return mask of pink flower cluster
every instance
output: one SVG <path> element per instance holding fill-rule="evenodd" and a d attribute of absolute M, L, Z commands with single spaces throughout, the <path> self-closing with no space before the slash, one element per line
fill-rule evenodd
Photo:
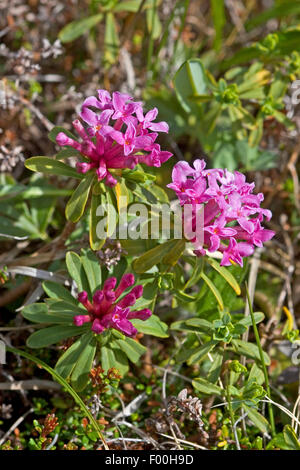
<path fill-rule="evenodd" d="M 96 291 L 91 302 L 88 298 L 88 293 L 84 291 L 78 294 L 78 300 L 86 309 L 88 313 L 85 315 L 76 315 L 74 318 L 74 325 L 81 326 L 85 323 L 90 322 L 92 331 L 98 334 L 102 333 L 106 329 L 113 328 L 121 332 L 127 336 L 132 337 L 136 335 L 137 331 L 130 321 L 133 319 L 147 320 L 152 314 L 151 310 L 147 309 L 136 311 L 131 311 L 130 307 L 134 305 L 137 299 L 141 297 L 143 293 L 143 287 L 139 285 L 134 286 L 128 294 L 119 299 L 123 292 L 134 284 L 135 280 L 134 275 L 130 273 L 123 276 L 117 288 L 116 285 L 118 280 L 114 277 L 109 278 L 104 282 L 103 289 Z"/>
<path fill-rule="evenodd" d="M 269 221 L 272 215 L 270 210 L 260 207 L 264 197 L 262 193 L 252 194 L 255 184 L 246 182 L 245 176 L 237 171 L 233 173 L 222 169 L 205 169 L 206 165 L 205 160 L 195 160 L 193 169 L 186 161 L 179 162 L 173 167 L 172 178 L 172 183 L 167 186 L 175 191 L 179 199 L 181 205 L 191 204 L 193 208 L 198 204 L 204 204 L 204 246 L 194 251 L 198 257 L 206 254 L 204 247 L 210 252 L 220 251 L 223 255 L 220 265 L 227 266 L 236 263 L 243 267 L 243 258 L 252 254 L 255 246 L 262 247 L 263 243 L 269 240 L 275 235 L 273 231 L 263 228 L 262 224 L 264 217 Z"/>
<path fill-rule="evenodd" d="M 158 136 L 158 132 L 168 132 L 169 128 L 166 122 L 154 122 L 159 111 L 155 108 L 144 114 L 141 102 L 133 102 L 132 96 L 115 91 L 111 96 L 107 90 L 98 90 L 98 98 L 92 96 L 87 98 L 83 103 L 80 118 L 74 121 L 73 125 L 82 140 L 81 144 L 61 131 L 56 138 L 56 142 L 61 146 L 69 146 L 79 151 L 86 161 L 77 163 L 77 172 L 84 173 L 94 169 L 99 180 L 104 180 L 107 185 L 114 186 L 117 182 L 109 171 L 111 169 L 120 169 L 125 168 L 134 169 L 138 163 L 144 163 L 149 166 L 159 167 L 172 156 L 172 153 L 161 150 L 160 145 L 155 142 Z"/>

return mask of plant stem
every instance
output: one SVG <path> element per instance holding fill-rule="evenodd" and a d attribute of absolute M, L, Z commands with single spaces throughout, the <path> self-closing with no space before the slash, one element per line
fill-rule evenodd
<path fill-rule="evenodd" d="M 35 363 L 39 366 L 43 368 L 52 375 L 55 380 L 62 385 L 73 398 L 75 402 L 79 405 L 81 409 L 89 420 L 91 425 L 97 433 L 102 441 L 103 445 L 106 450 L 110 450 L 98 424 L 88 409 L 83 401 L 80 397 L 64 378 L 60 376 L 57 372 L 48 365 L 42 361 L 35 357 L 30 354 L 18 349 L 6 345 L 6 350 L 14 354 L 19 355 L 28 359 Z"/>
<path fill-rule="evenodd" d="M 231 423 L 232 427 L 232 431 L 234 435 L 236 434 L 234 424 L 235 426 L 235 420 L 232 405 L 231 400 L 230 387 L 229 389 L 230 383 L 230 372 L 228 369 L 226 380 L 226 389 L 225 387 L 226 398 L 228 403 L 228 407 Z M 239 447 L 239 443 L 237 439 L 236 445 L 237 443 L 238 450 L 240 450 Z"/>
<path fill-rule="evenodd" d="M 257 346 L 259 350 L 259 353 L 262 367 L 265 381 L 267 395 L 271 400 L 271 395 L 269 383 L 268 373 L 263 354 L 263 350 L 261 344 L 257 327 L 255 322 L 253 310 L 250 298 L 248 287 L 246 282 L 246 293 L 249 306 L 250 316 L 251 314 L 252 324 Z M 276 433 L 272 403 L 268 403 L 268 407 L 271 429 L 273 437 L 277 434 Z"/>

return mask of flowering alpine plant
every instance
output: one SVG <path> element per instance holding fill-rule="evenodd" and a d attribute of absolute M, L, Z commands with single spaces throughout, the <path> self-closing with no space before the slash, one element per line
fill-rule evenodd
<path fill-rule="evenodd" d="M 137 285 L 130 290 L 125 296 L 119 299 L 123 292 L 134 284 L 135 280 L 134 275 L 130 273 L 123 276 L 117 288 L 116 289 L 117 279 L 114 277 L 110 277 L 104 282 L 103 289 L 96 291 L 91 302 L 88 298 L 88 293 L 84 291 L 78 294 L 78 300 L 86 309 L 88 313 L 85 315 L 76 315 L 73 321 L 76 326 L 81 326 L 85 323 L 90 322 L 92 331 L 98 334 L 102 333 L 105 329 L 113 328 L 121 332 L 127 336 L 132 337 L 137 334 L 137 329 L 131 324 L 130 320 L 134 319 L 147 320 L 152 314 L 151 310 L 147 309 L 137 310 L 129 310 L 143 294 L 143 285 Z"/>
<path fill-rule="evenodd" d="M 227 266 L 236 263 L 243 267 L 243 258 L 253 254 L 255 246 L 262 247 L 264 242 L 268 241 L 275 235 L 274 231 L 266 229 L 262 226 L 264 217 L 269 221 L 272 215 L 270 210 L 259 207 L 264 199 L 263 193 L 253 194 L 255 183 L 247 183 L 244 175 L 237 171 L 231 172 L 226 169 L 206 169 L 206 161 L 198 159 L 194 163 L 194 169 L 185 161 L 178 162 L 174 167 L 172 174 L 172 183 L 167 186 L 175 191 L 179 199 L 181 205 L 190 204 L 194 207 L 198 204 L 204 204 L 204 245 L 194 251 L 197 256 L 202 256 L 206 254 L 206 248 L 210 252 L 220 251 L 223 255 L 220 265 Z"/>
<path fill-rule="evenodd" d="M 81 143 L 71 138 L 61 131 L 57 136 L 55 141 L 61 146 L 69 146 L 79 151 L 84 159 L 83 163 L 78 161 L 76 166 L 78 173 L 85 173 L 91 170 L 95 171 L 99 181 L 103 180 L 109 186 L 113 186 L 118 182 L 108 170 L 125 168 L 134 169 L 138 163 L 143 163 L 149 166 L 159 167 L 173 155 L 169 152 L 161 150 L 160 145 L 155 143 L 159 132 L 168 133 L 169 128 L 166 122 L 154 122 L 158 113 L 157 107 L 144 114 L 142 102 L 135 102 L 130 95 L 118 92 L 110 93 L 105 90 L 98 90 L 98 98 L 93 96 L 89 97 L 83 102 L 80 117 L 73 122 L 73 126 L 82 140 Z"/>

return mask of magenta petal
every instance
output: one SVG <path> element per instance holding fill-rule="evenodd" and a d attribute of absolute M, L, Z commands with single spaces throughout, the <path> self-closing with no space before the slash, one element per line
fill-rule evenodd
<path fill-rule="evenodd" d="M 82 108 L 89 106 L 90 106 L 101 109 L 101 104 L 97 98 L 93 96 L 91 96 L 87 98 L 83 101 Z"/>
<path fill-rule="evenodd" d="M 115 326 L 116 328 L 127 336 L 132 337 L 136 335 L 137 334 L 137 330 L 131 323 L 131 322 L 124 318 L 125 319 L 120 320 L 115 323 Z"/>
<path fill-rule="evenodd" d="M 143 321 L 146 321 L 152 314 L 151 310 L 149 309 L 143 309 L 139 311 L 133 311 L 131 312 L 127 315 L 127 319 L 139 319 Z"/>
<path fill-rule="evenodd" d="M 167 123 L 163 121 L 162 121 L 158 123 L 152 123 L 148 126 L 149 128 L 150 129 L 155 132 L 163 132 L 168 133 L 169 131 L 169 127 Z"/>
<path fill-rule="evenodd" d="M 126 308 L 130 306 L 133 306 L 136 302 L 136 298 L 134 294 L 133 293 L 129 293 L 118 302 L 118 306 L 122 308 Z"/>
<path fill-rule="evenodd" d="M 145 121 L 149 121 L 148 122 L 155 120 L 158 114 L 158 110 L 156 107 L 152 109 L 153 110 L 148 111 L 145 117 Z"/>
<path fill-rule="evenodd" d="M 124 275 L 123 276 L 119 284 L 119 285 L 116 290 L 116 293 L 117 299 L 125 290 L 133 285 L 135 281 L 135 278 L 133 274 L 132 273 L 128 273 Z"/>
<path fill-rule="evenodd" d="M 124 135 L 125 142 L 128 141 L 133 141 L 131 140 L 135 139 L 136 134 L 136 130 L 132 123 L 130 122 L 129 121 L 126 132 L 125 133 L 125 137 Z"/>
<path fill-rule="evenodd" d="M 131 291 L 131 293 L 135 295 L 136 299 L 140 298 L 141 296 L 142 298 L 143 292 L 143 287 L 142 285 L 138 285 L 134 287 L 133 287 Z"/>
<path fill-rule="evenodd" d="M 96 126 L 98 122 L 98 115 L 94 112 L 89 109 L 90 108 L 85 107 L 80 114 L 80 116 L 84 121 L 90 125 Z"/>
<path fill-rule="evenodd" d="M 73 318 L 73 322 L 75 326 L 82 326 L 83 324 L 91 321 L 91 317 L 88 315 L 77 315 Z"/>
<path fill-rule="evenodd" d="M 214 252 L 217 251 L 220 245 L 220 240 L 219 236 L 215 234 L 210 237 L 210 245 L 209 250 L 210 252 Z"/>
<path fill-rule="evenodd" d="M 96 333 L 99 334 L 103 332 L 105 328 L 104 328 L 99 319 L 96 318 L 93 322 L 91 330 Z"/>
<path fill-rule="evenodd" d="M 238 221 L 241 227 L 249 233 L 253 233 L 254 229 L 254 225 L 253 222 L 252 222 L 245 217 L 242 217 L 238 219 Z"/>
<path fill-rule="evenodd" d="M 148 136 L 139 136 L 135 138 L 134 145 L 137 149 L 141 149 L 147 148 L 147 150 L 150 150 L 146 147 L 148 147 L 152 145 L 152 139 Z"/>

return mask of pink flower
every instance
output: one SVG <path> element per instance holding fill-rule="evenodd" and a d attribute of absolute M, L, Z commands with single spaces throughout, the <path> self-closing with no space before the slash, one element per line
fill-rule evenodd
<path fill-rule="evenodd" d="M 255 246 L 261 246 L 275 235 L 274 231 L 265 229 L 262 225 L 265 216 L 268 221 L 272 216 L 271 211 L 260 207 L 263 197 L 262 193 L 252 195 L 255 185 L 247 183 L 244 175 L 236 171 L 232 173 L 227 170 L 217 169 L 206 170 L 204 160 L 195 160 L 193 169 L 187 162 L 181 161 L 174 166 L 172 174 L 172 183 L 167 186 L 175 191 L 182 206 L 186 204 L 191 204 L 193 208 L 198 204 L 204 204 L 204 246 L 198 246 L 194 253 L 198 256 L 204 256 L 207 248 L 210 252 L 220 251 L 223 255 L 221 265 L 227 266 L 236 263 L 243 266 L 243 258 L 252 254 Z M 196 214 L 192 212 L 192 225 Z"/>
<path fill-rule="evenodd" d="M 57 145 L 74 147 L 80 153 L 84 160 L 77 163 L 76 168 L 79 173 L 84 173 L 94 170 L 99 181 L 103 181 L 109 186 L 113 186 L 118 182 L 111 173 L 110 169 L 121 169 L 125 168 L 134 169 L 137 164 L 143 163 L 149 166 L 159 167 L 172 156 L 172 153 L 161 150 L 160 146 L 155 142 L 158 136 L 158 132 L 168 132 L 168 125 L 164 122 L 153 122 L 156 118 L 158 113 L 156 107 L 144 116 L 141 102 L 134 102 L 131 96 L 116 91 L 111 95 L 105 90 L 98 90 L 98 98 L 92 96 L 85 99 L 82 106 L 82 110 L 79 116 L 81 120 L 77 119 L 72 123 L 81 139 L 81 142 L 71 138 L 61 131 L 56 138 Z"/>
<path fill-rule="evenodd" d="M 88 294 L 84 291 L 78 294 L 78 301 L 88 310 L 88 315 L 76 315 L 73 321 L 76 326 L 81 326 L 87 322 L 91 323 L 91 330 L 97 334 L 102 333 L 105 329 L 113 328 L 121 332 L 127 336 L 132 337 L 136 335 L 137 331 L 130 321 L 133 319 L 147 320 L 153 313 L 148 309 L 143 309 L 138 311 L 130 309 L 143 294 L 143 286 L 137 285 L 130 290 L 131 291 L 121 298 L 120 297 L 128 288 L 132 287 L 135 281 L 134 275 L 130 273 L 123 276 L 118 286 L 116 286 L 117 280 L 113 277 L 109 278 L 104 282 L 102 290 L 96 291 L 91 302 L 88 298 Z"/>

